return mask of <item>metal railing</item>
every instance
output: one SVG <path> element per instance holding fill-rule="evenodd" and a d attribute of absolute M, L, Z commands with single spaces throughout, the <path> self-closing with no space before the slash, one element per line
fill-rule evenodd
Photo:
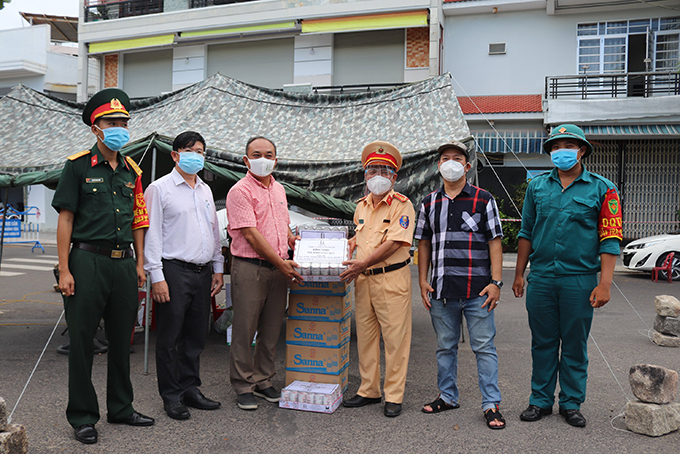
<path fill-rule="evenodd" d="M 546 76 L 545 81 L 545 99 L 570 98 L 586 99 L 591 98 L 614 98 L 637 97 L 667 96 L 680 94 L 680 72 L 638 72 L 636 73 L 601 74 L 590 74 L 566 76 Z"/>
<path fill-rule="evenodd" d="M 177 0 L 171 2 L 170 0 L 86 0 L 84 7 L 84 18 L 85 22 L 89 22 L 129 17 L 140 16 L 178 10 L 200 8 L 238 3 L 250 2 L 259 0 Z"/>
<path fill-rule="evenodd" d="M 312 88 L 312 93 L 315 94 L 334 94 L 332 95 L 340 94 L 363 93 L 382 90 L 387 90 L 405 85 L 404 83 L 377 83 L 375 84 L 342 85 L 334 86 L 316 86 Z"/>

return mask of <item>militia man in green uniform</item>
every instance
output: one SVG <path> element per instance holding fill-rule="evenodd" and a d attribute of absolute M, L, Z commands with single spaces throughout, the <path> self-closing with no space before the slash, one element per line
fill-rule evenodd
<path fill-rule="evenodd" d="M 105 331 L 109 345 L 108 354 L 107 395 L 108 422 L 140 426 L 151 426 L 155 420 L 135 411 L 132 405 L 133 391 L 130 379 L 129 345 L 138 307 L 138 289 L 146 280 L 143 268 L 143 249 L 144 229 L 149 225 L 141 182 L 141 171 L 131 158 L 122 156 L 119 151 L 129 140 L 128 126 L 130 102 L 126 92 L 109 87 L 95 94 L 85 107 L 82 118 L 96 137 L 97 143 L 90 149 L 68 157 L 51 205 L 58 211 L 57 243 L 59 262 L 59 287 L 63 296 L 70 343 L 69 362 L 69 400 L 66 413 L 78 441 L 88 444 L 97 442 L 96 424 L 100 416 L 97 398 L 91 379 L 93 360 L 93 339 L 101 318 L 105 320 Z"/>

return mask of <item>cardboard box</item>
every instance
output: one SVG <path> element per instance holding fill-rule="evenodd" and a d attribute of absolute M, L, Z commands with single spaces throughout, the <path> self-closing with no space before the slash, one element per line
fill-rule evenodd
<path fill-rule="evenodd" d="M 324 374 L 339 374 L 349 362 L 349 342 L 342 346 L 337 348 L 329 348 L 301 346 L 287 344 L 286 369 L 299 372 L 317 373 Z"/>
<path fill-rule="evenodd" d="M 341 346 L 350 341 L 351 312 L 340 322 L 327 322 L 311 320 L 288 319 L 286 327 L 286 344 L 295 345 L 336 348 Z"/>
<path fill-rule="evenodd" d="M 288 385 L 296 380 L 315 383 L 338 384 L 343 393 L 347 392 L 348 384 L 349 364 L 347 364 L 339 374 L 319 374 L 293 371 L 291 370 L 286 370 L 285 384 Z"/>
<path fill-rule="evenodd" d="M 351 314 L 351 310 L 353 299 L 353 292 L 348 292 L 343 295 L 332 295 L 300 293 L 293 293 L 291 292 L 289 296 L 288 311 L 288 317 L 291 319 L 321 321 L 332 322 L 341 322 Z M 318 284 L 335 284 L 332 282 L 321 282 Z"/>
<path fill-rule="evenodd" d="M 310 295 L 308 294 L 331 296 L 344 296 L 352 292 L 352 284 L 348 284 L 344 282 L 321 282 L 306 281 L 302 282 L 290 283 L 290 294 L 303 294 Z"/>
<path fill-rule="evenodd" d="M 320 412 L 330 414 L 334 412 L 339 406 L 342 401 L 342 393 L 338 384 L 323 384 L 295 381 L 281 391 L 281 398 L 279 401 L 279 407 L 307 411 Z"/>

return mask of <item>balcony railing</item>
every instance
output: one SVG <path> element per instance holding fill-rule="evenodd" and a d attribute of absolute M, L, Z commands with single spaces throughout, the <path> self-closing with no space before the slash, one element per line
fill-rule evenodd
<path fill-rule="evenodd" d="M 246 2 L 259 1 L 257 0 L 85 0 L 84 12 L 85 22 L 89 22 L 145 15 L 173 11 L 178 11 L 190 9 Z"/>
<path fill-rule="evenodd" d="M 567 76 L 546 76 L 545 81 L 545 99 L 572 98 L 589 99 L 639 97 L 667 96 L 680 94 L 680 72 L 641 72 L 639 73 L 600 74 L 590 74 Z"/>

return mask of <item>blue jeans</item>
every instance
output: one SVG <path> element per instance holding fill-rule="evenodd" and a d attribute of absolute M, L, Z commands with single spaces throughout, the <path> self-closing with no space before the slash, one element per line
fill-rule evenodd
<path fill-rule="evenodd" d="M 498 361 L 494 341 L 495 334 L 494 311 L 488 312 L 488 307 L 481 307 L 485 300 L 486 296 L 467 299 L 460 299 L 430 300 L 431 306 L 430 312 L 434 329 L 437 337 L 438 347 L 436 354 L 438 366 L 438 387 L 441 393 L 440 397 L 448 404 L 457 404 L 458 398 L 457 375 L 457 356 L 462 317 L 464 315 L 467 321 L 471 347 L 476 356 L 479 386 L 483 398 L 482 405 L 483 412 L 501 403 L 501 395 L 498 386 Z"/>

